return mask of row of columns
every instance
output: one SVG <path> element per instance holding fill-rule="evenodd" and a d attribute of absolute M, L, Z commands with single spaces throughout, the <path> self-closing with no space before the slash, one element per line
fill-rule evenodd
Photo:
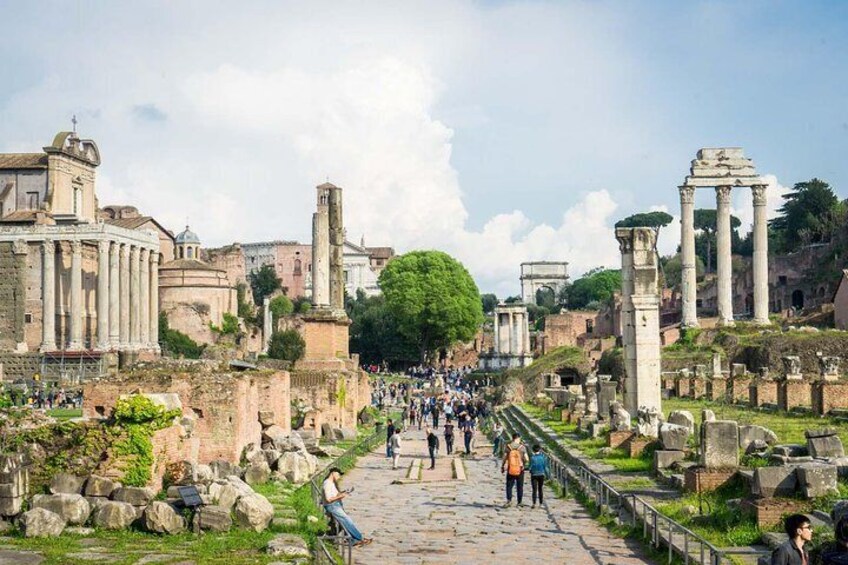
<path fill-rule="evenodd" d="M 716 230 L 717 250 L 716 285 L 719 323 L 723 325 L 733 325 L 731 230 L 731 186 L 716 186 L 717 220 Z M 697 295 L 694 216 L 694 186 L 683 185 L 679 187 L 681 208 L 681 252 L 682 274 L 681 286 L 683 303 L 682 312 L 682 327 L 698 327 L 696 304 Z M 766 185 L 752 185 L 754 215 L 753 236 L 753 249 L 754 323 L 768 325 L 768 276 L 767 251 L 768 243 L 766 211 Z"/>
<path fill-rule="evenodd" d="M 495 314 L 494 335 L 495 350 L 500 354 L 521 356 L 530 354 L 529 324 L 526 309 L 522 312 L 510 309 L 503 311 L 496 310 Z M 504 319 L 505 323 L 500 322 Z"/>
<path fill-rule="evenodd" d="M 158 277 L 159 255 L 157 250 L 127 243 L 99 240 L 96 300 L 97 314 L 97 335 L 92 347 L 101 350 L 127 350 L 158 349 Z M 58 349 L 56 341 L 56 275 L 55 271 L 56 241 L 46 239 L 42 244 L 43 286 L 42 351 L 54 351 Z M 82 276 L 82 241 L 71 241 L 71 265 L 69 294 L 68 351 L 84 350 L 84 318 Z"/>

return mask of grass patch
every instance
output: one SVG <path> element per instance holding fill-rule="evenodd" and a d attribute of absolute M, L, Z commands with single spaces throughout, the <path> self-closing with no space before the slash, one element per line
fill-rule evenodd
<path fill-rule="evenodd" d="M 82 417 L 82 408 L 55 408 L 53 409 L 47 410 L 46 414 L 51 417 L 58 419 L 68 419 Z"/>

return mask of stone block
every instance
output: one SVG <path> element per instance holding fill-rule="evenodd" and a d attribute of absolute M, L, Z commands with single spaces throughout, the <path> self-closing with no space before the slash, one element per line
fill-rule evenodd
<path fill-rule="evenodd" d="M 258 413 L 258 417 L 260 424 L 263 428 L 267 428 L 272 426 L 276 424 L 276 420 L 274 412 L 271 410 L 260 410 Z"/>
<path fill-rule="evenodd" d="M 754 425 L 739 425 L 739 446 L 743 451 L 747 451 L 748 445 L 757 440 L 761 440 L 769 445 L 773 445 L 777 443 L 778 439 L 774 432 L 762 426 Z"/>
<path fill-rule="evenodd" d="M 683 426 L 688 428 L 690 434 L 694 434 L 695 428 L 695 421 L 691 412 L 687 410 L 675 410 L 670 413 L 668 419 L 668 423 Z"/>
<path fill-rule="evenodd" d="M 768 405 L 777 405 L 777 382 L 768 380 L 753 380 L 749 388 L 749 401 L 752 406 L 761 407 Z"/>
<path fill-rule="evenodd" d="M 729 469 L 738 467 L 739 457 L 739 433 L 738 426 L 735 421 L 717 420 L 703 423 L 701 427 L 701 449 L 702 453 L 701 464 L 707 469 Z"/>
<path fill-rule="evenodd" d="M 689 429 L 685 426 L 669 423 L 664 423 L 660 425 L 659 434 L 660 440 L 664 449 L 667 450 L 682 451 L 686 449 L 689 435 Z"/>
<path fill-rule="evenodd" d="M 304 540 L 300 537 L 294 534 L 279 534 L 270 540 L 266 547 L 266 552 L 271 555 L 292 559 L 309 558 L 310 554 L 309 549 Z"/>
<path fill-rule="evenodd" d="M 20 514 L 24 498 L 23 496 L 18 496 L 16 497 L 0 497 L 0 516 L 8 517 Z"/>
<path fill-rule="evenodd" d="M 128 528 L 137 518 L 137 512 L 135 507 L 129 503 L 117 501 L 105 501 L 93 512 L 93 524 L 97 527 L 110 530 L 118 530 Z"/>
<path fill-rule="evenodd" d="M 195 513 L 193 519 L 193 526 L 197 529 L 216 532 L 225 532 L 230 530 L 232 526 L 232 520 L 230 510 L 219 506 L 210 505 L 199 508 Z"/>
<path fill-rule="evenodd" d="M 247 484 L 251 485 L 255 485 L 267 483 L 270 479 L 271 475 L 271 469 L 266 460 L 265 459 L 252 463 L 245 471 L 244 479 Z"/>
<path fill-rule="evenodd" d="M 812 463 L 807 463 L 796 468 L 796 473 L 801 493 L 806 498 L 811 499 L 838 494 L 838 475 L 836 465 L 827 465 Z"/>
<path fill-rule="evenodd" d="M 43 508 L 35 508 L 22 514 L 18 521 L 18 525 L 24 537 L 55 537 L 60 536 L 66 525 L 62 517 L 55 513 Z"/>
<path fill-rule="evenodd" d="M 654 472 L 657 472 L 671 467 L 674 463 L 684 460 L 686 455 L 684 451 L 670 450 L 654 450 L 653 468 Z"/>
<path fill-rule="evenodd" d="M 82 494 L 86 479 L 69 473 L 58 473 L 52 477 L 49 488 L 51 493 L 56 494 Z"/>
<path fill-rule="evenodd" d="M 143 523 L 146 530 L 154 533 L 165 534 L 172 534 L 179 533 L 185 530 L 185 519 L 168 503 L 161 501 L 154 501 L 144 509 L 143 518 Z"/>
<path fill-rule="evenodd" d="M 784 497 L 790 497 L 794 495 L 797 485 L 797 479 L 794 467 L 786 466 L 773 466 L 769 467 L 761 467 L 754 470 L 754 477 L 752 485 L 752 495 L 763 498 Z"/>
<path fill-rule="evenodd" d="M 212 472 L 213 478 L 224 478 L 231 475 L 241 475 L 242 471 L 237 465 L 225 460 L 215 460 L 209 464 Z"/>
<path fill-rule="evenodd" d="M 772 450 L 773 454 L 790 457 L 808 456 L 808 450 L 806 445 L 796 444 L 782 444 L 780 445 L 775 445 Z"/>
<path fill-rule="evenodd" d="M 824 430 L 809 430 L 804 434 L 807 438 L 807 446 L 810 456 L 817 458 L 837 458 L 845 456 L 843 445 L 840 438 L 836 434 L 834 430 L 826 429 Z"/>
<path fill-rule="evenodd" d="M 95 496 L 110 497 L 115 490 L 119 489 L 122 485 L 117 482 L 107 478 L 95 475 L 91 475 L 86 481 L 84 493 L 87 496 Z"/>
<path fill-rule="evenodd" d="M 635 437 L 635 432 L 631 431 L 611 431 L 609 435 L 608 442 L 608 447 L 613 448 L 617 448 L 621 447 Z"/>
<path fill-rule="evenodd" d="M 134 506 L 145 506 L 154 498 L 156 493 L 151 489 L 144 487 L 123 487 L 116 489 L 111 498 L 116 501 L 129 503 Z"/>
<path fill-rule="evenodd" d="M 274 507 L 265 497 L 258 494 L 242 496 L 237 502 L 234 509 L 235 521 L 238 526 L 260 532 L 266 529 L 274 515 Z"/>
<path fill-rule="evenodd" d="M 79 494 L 69 494 L 61 493 L 59 494 L 38 494 L 33 497 L 31 503 L 32 508 L 43 508 L 59 515 L 69 525 L 84 525 L 90 516 L 91 508 L 87 500 Z"/>
<path fill-rule="evenodd" d="M 777 405 L 780 410 L 789 411 L 796 407 L 812 408 L 812 392 L 811 383 L 800 380 L 786 380 L 778 383 L 778 398 Z"/>

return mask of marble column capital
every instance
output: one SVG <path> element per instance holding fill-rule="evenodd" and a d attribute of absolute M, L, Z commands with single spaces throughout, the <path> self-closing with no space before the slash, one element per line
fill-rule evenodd
<path fill-rule="evenodd" d="M 42 246 L 45 253 L 50 254 L 55 254 L 55 242 L 52 240 L 45 240 L 42 242 Z"/>
<path fill-rule="evenodd" d="M 754 185 L 751 187 L 752 193 L 754 206 L 765 206 L 767 202 L 766 191 L 767 193 L 767 185 Z"/>
<path fill-rule="evenodd" d="M 146 248 L 140 248 L 140 259 L 143 265 L 142 268 L 146 267 L 148 263 L 149 259 L 150 250 Z"/>
<path fill-rule="evenodd" d="M 130 255 L 130 245 L 128 244 L 118 244 L 120 247 L 120 251 L 119 251 L 122 258 L 129 259 Z"/>
<path fill-rule="evenodd" d="M 616 235 L 616 238 L 619 244 L 620 253 L 624 255 L 633 254 L 633 242 L 632 237 L 628 236 L 620 235 Z"/>
<path fill-rule="evenodd" d="M 731 199 L 732 187 L 728 185 L 723 186 L 719 186 L 715 187 L 717 202 L 721 204 L 731 204 Z"/>
<path fill-rule="evenodd" d="M 695 187 L 684 185 L 678 186 L 679 190 L 681 204 L 694 204 Z"/>
<path fill-rule="evenodd" d="M 133 261 L 138 261 L 140 258 L 140 248 L 137 246 L 131 246 L 130 251 L 130 256 Z"/>
<path fill-rule="evenodd" d="M 72 240 L 71 242 L 70 240 L 71 250 L 73 254 L 80 254 L 82 249 L 82 245 L 81 241 L 77 240 Z"/>
<path fill-rule="evenodd" d="M 98 243 L 98 252 L 101 254 L 106 254 L 109 252 L 110 248 L 110 244 L 111 242 L 104 240 L 100 240 L 96 243 Z"/>

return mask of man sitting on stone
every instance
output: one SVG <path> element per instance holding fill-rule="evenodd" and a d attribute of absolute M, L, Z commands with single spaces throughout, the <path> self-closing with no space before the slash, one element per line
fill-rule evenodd
<path fill-rule="evenodd" d="M 343 474 L 339 467 L 334 467 L 329 470 L 328 475 L 323 484 L 324 507 L 326 511 L 334 517 L 342 527 L 354 541 L 354 546 L 357 547 L 369 544 L 373 541 L 371 538 L 364 538 L 351 519 L 344 510 L 342 500 L 354 490 L 340 491 L 338 489 L 337 482 Z"/>

